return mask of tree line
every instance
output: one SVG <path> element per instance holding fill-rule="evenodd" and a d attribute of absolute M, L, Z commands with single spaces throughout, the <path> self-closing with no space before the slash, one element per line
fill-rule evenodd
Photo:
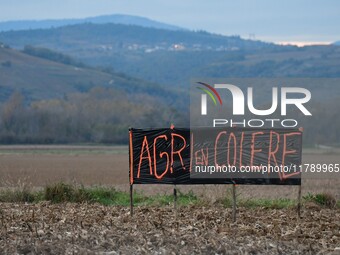
<path fill-rule="evenodd" d="M 186 119 L 183 114 L 178 112 L 174 109 L 167 107 L 163 102 L 159 102 L 156 98 L 143 94 L 128 95 L 121 91 L 99 87 L 95 87 L 87 93 L 75 93 L 67 95 L 60 99 L 52 99 L 36 101 L 27 104 L 22 94 L 18 92 L 14 92 L 10 98 L 1 106 L 0 127 L 0 143 L 4 144 L 27 143 L 45 144 L 46 143 L 112 143 L 119 144 L 128 142 L 128 127 L 151 128 L 170 126 L 171 122 L 180 123 L 184 123 Z"/>
<path fill-rule="evenodd" d="M 103 143 L 120 144 L 128 142 L 128 127 L 143 128 L 153 128 L 168 127 L 173 123 L 178 127 L 189 127 L 189 111 L 170 105 L 154 96 L 141 93 L 130 94 L 111 88 L 94 87 L 88 92 L 79 92 L 66 95 L 62 98 L 41 100 L 28 103 L 20 92 L 14 92 L 8 100 L 0 105 L 0 144 L 22 144 L 29 143 L 33 144 L 68 143 Z M 326 102 L 317 102 L 309 107 L 314 116 L 307 118 L 302 118 L 297 111 L 295 117 L 303 120 L 298 124 L 304 128 L 303 140 L 305 145 L 312 146 L 316 144 L 340 145 L 340 119 L 338 115 L 338 106 L 339 98 L 335 98 Z"/>

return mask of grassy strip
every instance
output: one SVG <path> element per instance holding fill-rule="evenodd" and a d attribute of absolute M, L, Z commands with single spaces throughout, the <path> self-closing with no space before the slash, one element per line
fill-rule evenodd
<path fill-rule="evenodd" d="M 49 185 L 44 188 L 44 190 L 38 191 L 32 191 L 27 188 L 17 189 L 6 189 L 0 191 L 0 202 L 26 202 L 33 203 L 43 201 L 50 201 L 53 203 L 71 202 L 80 203 L 84 202 L 93 203 L 99 203 L 105 205 L 109 205 L 126 206 L 130 205 L 130 196 L 128 192 L 119 191 L 113 188 L 105 187 L 87 187 L 67 184 L 65 183 L 56 183 L 58 184 Z M 174 199 L 172 195 L 163 194 L 159 194 L 152 196 L 147 196 L 140 193 L 134 192 L 133 196 L 134 204 L 137 205 L 155 205 L 164 206 L 173 203 Z M 193 192 L 185 193 L 178 192 L 178 196 L 177 201 L 178 205 L 189 205 L 196 204 L 200 201 L 194 194 Z"/>
<path fill-rule="evenodd" d="M 77 187 L 62 183 L 58 183 L 58 184 L 46 187 L 45 190 L 45 199 L 51 201 L 55 203 L 62 202 L 88 202 L 93 203 L 95 202 L 106 205 L 111 205 L 128 206 L 130 203 L 130 198 L 129 193 L 117 190 L 113 188 L 102 187 L 98 187 L 86 188 L 82 186 L 81 187 Z M 169 195 L 164 195 L 146 196 L 135 191 L 133 195 L 134 205 L 165 205 L 169 204 L 173 202 L 173 196 Z M 186 193 L 188 194 L 179 193 L 178 200 L 178 205 L 185 205 L 194 204 L 198 202 L 197 198 L 192 192 Z"/>
<path fill-rule="evenodd" d="M 42 191 L 33 191 L 25 187 L 21 189 L 6 189 L 0 191 L 0 202 L 28 202 L 33 203 L 43 201 L 50 201 L 54 203 L 70 202 L 81 203 L 85 202 L 92 203 L 99 203 L 104 205 L 127 206 L 130 204 L 130 198 L 128 192 L 119 191 L 113 188 L 103 187 L 87 187 L 74 185 L 63 183 L 58 183 L 46 186 Z M 256 208 L 256 207 L 269 208 L 274 208 L 276 209 L 292 207 L 296 206 L 296 200 L 284 198 L 276 199 L 247 199 L 237 198 L 237 207 Z M 159 194 L 152 196 L 147 196 L 140 193 L 134 192 L 133 199 L 135 205 L 149 205 L 162 206 L 171 204 L 175 201 L 172 195 L 164 194 Z M 332 195 L 323 193 L 321 194 L 308 194 L 303 197 L 303 202 L 312 202 L 325 207 L 331 208 L 340 207 L 340 201 L 336 201 Z M 191 191 L 187 193 L 178 192 L 177 205 L 186 205 L 205 204 L 204 199 L 199 198 Z M 219 200 L 216 202 L 227 207 L 232 207 L 232 201 L 231 197 L 228 193 L 225 198 Z"/>

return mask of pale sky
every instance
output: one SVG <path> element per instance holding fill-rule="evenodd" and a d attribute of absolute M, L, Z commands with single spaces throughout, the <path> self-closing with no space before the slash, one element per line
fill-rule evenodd
<path fill-rule="evenodd" d="M 142 16 L 155 20 L 195 30 L 200 29 L 226 35 L 240 35 L 245 38 L 250 37 L 263 40 L 278 42 L 329 42 L 340 40 L 340 1 L 336 0 L 235 0 L 214 0 L 210 1 L 204 0 L 174 0 L 170 1 L 160 0 L 0 0 L 0 21 L 31 19 L 39 20 L 44 19 L 78 18 L 108 14 L 125 14 Z"/>

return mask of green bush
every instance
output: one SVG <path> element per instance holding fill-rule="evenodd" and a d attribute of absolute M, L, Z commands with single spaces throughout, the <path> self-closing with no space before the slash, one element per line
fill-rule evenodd
<path fill-rule="evenodd" d="M 337 202 L 335 198 L 332 194 L 326 193 L 322 193 L 316 194 L 308 193 L 307 195 L 302 198 L 306 201 L 308 201 L 313 202 L 322 206 L 328 207 L 329 208 L 333 208 L 337 206 Z"/>
<path fill-rule="evenodd" d="M 88 192 L 84 187 L 80 187 L 80 188 L 73 185 L 60 182 L 55 184 L 46 186 L 44 192 L 44 197 L 45 199 L 54 203 L 67 202 L 81 202 L 88 201 L 90 200 L 90 196 Z"/>

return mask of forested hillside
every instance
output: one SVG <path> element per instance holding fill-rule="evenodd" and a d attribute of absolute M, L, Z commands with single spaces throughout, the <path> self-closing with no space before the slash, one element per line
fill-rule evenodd
<path fill-rule="evenodd" d="M 183 110 L 186 105 L 186 95 L 179 90 L 169 88 L 121 74 L 116 73 L 111 70 L 100 70 L 87 67 L 68 56 L 46 49 L 37 50 L 30 48 L 25 49 L 30 55 L 2 46 L 0 52 L 0 143 L 71 143 L 80 142 L 121 143 L 127 141 L 126 130 L 130 127 L 154 127 L 167 126 L 174 122 L 185 126 L 188 112 Z"/>
<path fill-rule="evenodd" d="M 237 36 L 224 36 L 201 31 L 174 31 L 129 25 L 115 24 L 79 24 L 57 28 L 6 32 L 0 33 L 0 40 L 12 47 L 21 49 L 39 48 L 48 48 L 71 56 L 77 61 L 96 67 L 108 67 L 118 72 L 122 72 L 146 80 L 174 87 L 187 88 L 191 78 L 196 77 L 340 77 L 340 47 L 335 45 L 301 47 L 276 45 L 259 41 L 245 40 Z"/>

